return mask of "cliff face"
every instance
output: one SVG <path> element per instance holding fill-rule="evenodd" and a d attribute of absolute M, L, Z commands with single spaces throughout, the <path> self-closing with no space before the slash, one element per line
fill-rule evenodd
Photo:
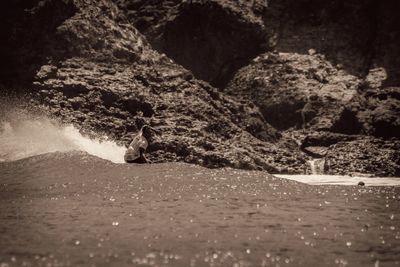
<path fill-rule="evenodd" d="M 305 55 L 294 53 L 265 53 L 254 59 L 252 63 L 238 71 L 225 91 L 232 95 L 248 99 L 257 104 L 267 121 L 277 129 L 286 130 L 293 128 L 303 128 L 319 130 L 330 130 L 339 109 L 351 101 L 356 94 L 360 81 L 357 77 L 335 67 L 321 55 Z"/>
<path fill-rule="evenodd" d="M 373 69 L 381 67 L 385 69 L 388 77 L 385 82 L 385 86 L 398 85 L 399 81 L 400 62 L 394 55 L 398 54 L 400 37 L 398 30 L 400 24 L 395 11 L 400 7 L 398 1 L 385 1 L 367 0 L 363 1 L 349 0 L 335 0 L 326 2 L 311 0 L 287 1 L 270 1 L 270 6 L 264 18 L 265 23 L 270 23 L 276 36 L 275 45 L 277 51 L 304 54 L 311 48 L 322 54 L 334 65 L 344 69 L 351 74 L 363 77 Z"/>
<path fill-rule="evenodd" d="M 215 84 L 223 91 L 239 99 L 255 103 L 266 120 L 285 135 L 289 135 L 304 143 L 308 136 L 318 136 L 321 144 L 332 133 L 337 135 L 334 142 L 325 147 L 323 151 L 337 150 L 332 146 L 338 142 L 348 151 L 356 150 L 358 155 L 338 165 L 326 164 L 326 171 L 332 173 L 355 172 L 346 162 L 357 161 L 359 166 L 369 164 L 362 156 L 364 149 L 354 143 L 342 143 L 341 134 L 358 135 L 357 139 L 363 140 L 365 135 L 371 135 L 383 139 L 399 137 L 399 90 L 400 64 L 398 55 L 400 48 L 399 21 L 395 10 L 399 8 L 399 1 L 355 0 L 333 0 L 328 2 L 315 0 L 253 1 L 188 1 L 182 4 L 177 1 L 161 1 L 119 0 L 118 5 L 128 13 L 129 20 L 140 28 L 156 49 L 165 53 L 193 72 L 195 76 Z M 400 157 L 396 153 L 383 161 L 398 167 Z M 385 166 L 370 167 L 369 172 L 385 173 Z M 223 82 L 216 82 L 219 70 L 226 70 Z M 388 169 L 387 174 L 393 175 L 393 171 Z M 240 62 L 235 63 L 235 58 L 241 58 Z M 335 153 L 330 153 L 330 159 L 334 158 Z M 379 150 L 369 146 L 379 154 Z M 315 141 L 314 146 L 322 145 Z M 220 54 L 218 49 L 225 51 Z"/>
<path fill-rule="evenodd" d="M 51 113 L 66 122 L 71 122 L 79 126 L 86 132 L 104 133 L 121 142 L 127 141 L 132 133 L 136 131 L 144 124 L 152 125 L 160 131 L 162 136 L 153 136 L 149 150 L 149 158 L 155 162 L 172 161 L 176 160 L 195 163 L 210 167 L 230 166 L 239 168 L 262 169 L 274 172 L 301 172 L 305 162 L 299 150 L 290 152 L 286 145 L 273 144 L 280 138 L 279 133 L 266 122 L 256 106 L 237 101 L 231 97 L 222 94 L 208 84 L 194 78 L 191 72 L 176 64 L 166 56 L 154 51 L 141 34 L 125 20 L 125 16 L 116 6 L 108 1 L 68 1 L 66 6 L 58 7 L 61 11 L 72 6 L 73 14 L 53 27 L 40 42 L 46 49 L 28 48 L 46 61 L 34 61 L 32 65 L 36 72 L 35 77 L 25 76 L 26 85 L 33 79 L 29 91 L 36 95 L 35 99 L 45 105 Z M 42 11 L 55 5 L 61 0 L 38 2 L 34 9 L 32 20 L 42 21 Z M 23 73 L 25 67 L 21 64 L 19 72 Z M 12 49 L 11 45 L 4 49 Z"/>
<path fill-rule="evenodd" d="M 347 75 L 353 75 L 359 82 L 349 87 L 350 91 L 357 91 L 349 102 L 343 99 L 338 107 L 341 111 L 330 130 L 343 133 L 361 133 L 386 138 L 399 137 L 400 130 L 399 111 L 400 61 L 398 56 L 400 52 L 400 21 L 397 17 L 396 12 L 400 7 L 399 1 L 364 1 L 338 0 L 327 3 L 310 0 L 300 1 L 272 1 L 269 10 L 264 17 L 264 22 L 273 21 L 276 38 L 275 49 L 280 52 L 305 54 L 310 53 L 323 56 L 336 70 Z M 325 88 L 330 82 L 322 81 L 321 89 Z"/>
<path fill-rule="evenodd" d="M 254 13 L 251 4 L 246 1 L 168 1 L 116 0 L 117 4 L 126 12 L 130 21 L 143 32 L 155 48 L 165 53 L 179 64 L 192 71 L 197 78 L 207 81 L 212 85 L 220 88 L 225 87 L 236 71 L 241 67 L 248 64 L 249 60 L 263 51 L 268 42 L 268 34 L 261 18 Z M 263 10 L 261 5 L 259 9 L 259 13 Z"/>
<path fill-rule="evenodd" d="M 196 59 L 208 58 L 210 65 L 224 61 L 226 65 L 234 65 L 234 58 L 242 58 L 242 63 L 231 67 L 234 69 L 241 66 L 262 52 L 276 50 L 281 52 L 307 54 L 310 48 L 324 55 L 331 64 L 345 70 L 351 75 L 364 76 L 371 70 L 381 67 L 387 72 L 385 86 L 399 85 L 400 62 L 398 58 L 400 37 L 398 30 L 400 24 L 396 12 L 400 4 L 394 0 L 383 1 L 371 0 L 360 1 L 354 0 L 334 0 L 327 2 L 315 0 L 302 0 L 236 1 L 222 0 L 200 1 L 156 1 L 131 0 L 114 0 L 125 13 L 129 20 L 143 33 L 157 50 L 162 51 L 174 59 L 182 57 L 187 49 L 185 67 L 193 69 Z M 230 53 L 231 60 L 223 60 L 224 56 L 218 54 L 218 49 L 223 46 L 227 49 L 221 53 Z M 171 46 L 181 46 L 182 50 L 170 51 Z M 207 81 L 214 81 L 208 77 Z"/>
<path fill-rule="evenodd" d="M 15 91 L 19 88 L 34 95 L 34 101 L 44 104 L 51 113 L 64 121 L 78 125 L 86 132 L 104 133 L 121 142 L 126 142 L 131 134 L 145 124 L 158 128 L 163 135 L 154 137 L 149 148 L 149 158 L 156 162 L 179 160 L 214 167 L 228 166 L 277 172 L 301 173 L 307 169 L 306 160 L 312 155 L 326 157 L 326 171 L 332 173 L 354 172 L 360 166 L 374 166 L 360 169 L 383 175 L 397 175 L 400 164 L 395 142 L 382 139 L 399 138 L 399 55 L 399 24 L 395 12 L 398 2 L 339 0 L 324 2 L 313 0 L 289 1 L 239 1 L 217 0 L 210 1 L 76 0 L 30 0 L 3 4 L 0 33 L 4 41 L 0 46 L 2 55 L 0 84 Z M 361 156 L 366 146 L 378 152 L 380 144 L 391 151 L 389 157 L 379 157 L 386 165 L 373 164 Z M 354 151 L 356 157 L 336 158 L 346 151 Z M 350 169 L 349 161 L 357 162 Z M 365 145 L 368 140 L 375 145 Z"/>

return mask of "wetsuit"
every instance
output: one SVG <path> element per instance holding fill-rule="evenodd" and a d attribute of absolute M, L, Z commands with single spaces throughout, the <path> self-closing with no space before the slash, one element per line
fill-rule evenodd
<path fill-rule="evenodd" d="M 142 131 L 140 131 L 138 135 L 134 137 L 125 153 L 124 158 L 125 162 L 130 163 L 147 163 L 147 159 L 144 157 L 144 153 L 148 146 L 148 142 L 146 138 L 143 135 Z"/>

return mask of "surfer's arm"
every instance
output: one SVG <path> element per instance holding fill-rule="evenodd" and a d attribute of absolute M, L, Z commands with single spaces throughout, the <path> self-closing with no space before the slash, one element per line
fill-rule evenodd
<path fill-rule="evenodd" d="M 144 154 L 145 150 L 144 148 L 140 147 L 139 146 L 139 151 L 140 157 L 143 161 L 148 162 Z"/>
<path fill-rule="evenodd" d="M 145 157 L 144 156 L 145 149 L 141 147 L 139 147 L 139 152 L 141 157 Z"/>

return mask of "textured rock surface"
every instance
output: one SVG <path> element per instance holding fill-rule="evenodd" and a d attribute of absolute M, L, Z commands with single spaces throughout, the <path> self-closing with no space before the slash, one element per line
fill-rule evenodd
<path fill-rule="evenodd" d="M 268 35 L 261 18 L 256 14 L 264 12 L 265 4 L 261 1 L 229 1 L 223 0 L 201 1 L 170 1 L 116 0 L 119 6 L 127 12 L 129 20 L 148 37 L 152 45 L 172 58 L 178 63 L 191 70 L 197 78 L 207 81 L 218 87 L 224 87 L 234 74 L 237 69 L 247 64 L 251 58 L 256 56 L 268 46 Z"/>
<path fill-rule="evenodd" d="M 400 87 L 387 87 L 383 88 L 367 88 L 357 94 L 343 109 L 332 130 L 346 133 L 350 131 L 356 131 L 375 136 L 385 138 L 391 138 L 393 137 L 400 138 Z"/>
<path fill-rule="evenodd" d="M 364 138 L 347 142 L 340 142 L 330 147 L 325 158 L 325 171 L 329 174 L 358 174 L 362 173 L 367 174 L 374 174 L 377 176 L 400 176 L 400 142 L 393 140 L 389 141 L 373 138 Z"/>
<path fill-rule="evenodd" d="M 301 0 L 297 1 L 287 0 L 271 0 L 264 18 L 265 23 L 271 25 L 276 36 L 275 41 L 276 49 L 283 52 L 295 52 L 305 54 L 309 49 L 313 49 L 322 54 L 335 65 L 337 64 L 351 74 L 364 76 L 371 69 L 381 67 L 386 69 L 388 76 L 386 86 L 395 84 L 399 82 L 400 64 L 399 58 L 393 55 L 399 55 L 400 47 L 396 44 L 400 43 L 400 35 L 398 31 L 400 24 L 397 15 L 400 3 L 394 0 L 383 1 L 369 0 L 364 1 L 350 0 L 336 0 L 325 2 L 314 0 Z"/>
<path fill-rule="evenodd" d="M 149 157 L 154 161 L 185 161 L 211 167 L 230 166 L 240 168 L 267 170 L 273 172 L 299 173 L 306 171 L 306 160 L 314 156 L 326 158 L 329 173 L 365 171 L 388 175 L 398 175 L 397 145 L 400 129 L 399 87 L 400 83 L 399 38 L 398 2 L 390 0 L 381 3 L 377 1 L 336 0 L 327 2 L 312 0 L 233 1 L 229 0 L 196 1 L 92 0 L 34 0 L 28 1 L 17 0 L 4 4 L 0 18 L 0 33 L 4 42 L 0 43 L 1 63 L 0 83 L 15 91 L 33 94 L 56 117 L 75 124 L 88 133 L 94 132 L 107 134 L 122 143 L 128 141 L 130 135 L 145 123 L 158 128 L 163 135 L 153 136 Z M 373 159 L 366 160 L 361 156 L 365 153 L 383 164 L 375 164 Z M 365 152 L 371 143 L 371 153 Z M 386 147 L 379 152 L 379 146 Z"/>
<path fill-rule="evenodd" d="M 332 125 L 332 119 L 336 116 L 338 109 L 348 103 L 356 93 L 359 82 L 358 78 L 334 67 L 320 55 L 304 55 L 293 53 L 267 53 L 259 56 L 249 65 L 239 70 L 235 77 L 226 89 L 226 92 L 238 98 L 248 99 L 258 105 L 266 120 L 278 129 L 285 130 L 292 128 L 302 128 L 329 129 Z"/>
<path fill-rule="evenodd" d="M 270 46 L 277 52 L 261 54 L 251 64 L 239 70 L 225 91 L 234 96 L 251 100 L 259 107 L 267 122 L 297 139 L 305 153 L 317 157 L 327 156 L 326 162 L 332 162 L 327 170 L 331 173 L 362 172 L 390 175 L 397 175 L 398 163 L 395 156 L 384 156 L 397 154 L 395 143 L 397 139 L 384 141 L 378 138 L 398 138 L 400 131 L 399 79 L 400 65 L 398 60 L 400 37 L 397 29 L 400 25 L 397 15 L 392 11 L 398 9 L 399 3 L 395 1 L 386 1 L 382 4 L 375 1 L 345 1 L 341 0 L 325 2 L 311 0 L 291 1 L 271 1 L 262 16 L 264 22 L 268 27 Z M 386 146 L 379 153 L 379 145 Z M 340 133 L 334 136 L 329 132 Z M 348 155 L 343 157 L 341 153 Z"/>
<path fill-rule="evenodd" d="M 149 149 L 149 158 L 155 162 L 170 161 L 182 161 L 199 164 L 210 167 L 228 166 L 251 169 L 262 169 L 274 172 L 303 172 L 305 160 L 300 150 L 287 149 L 286 144 L 275 144 L 280 137 L 279 133 L 265 122 L 257 107 L 242 103 L 222 94 L 208 84 L 195 79 L 191 72 L 174 63 L 167 57 L 153 50 L 138 31 L 124 20 L 124 16 L 115 5 L 107 1 L 73 1 L 75 12 L 72 16 L 55 27 L 53 35 L 58 38 L 46 40 L 45 45 L 53 48 L 57 56 L 51 53 L 47 53 L 47 62 L 38 68 L 33 86 L 36 94 L 47 107 L 52 114 L 66 122 L 71 122 L 81 127 L 83 131 L 90 132 L 104 133 L 121 142 L 128 141 L 130 135 L 146 123 L 156 128 L 161 132 L 161 136 L 154 136 Z M 37 12 L 51 4 L 55 1 L 44 1 L 37 8 Z"/>

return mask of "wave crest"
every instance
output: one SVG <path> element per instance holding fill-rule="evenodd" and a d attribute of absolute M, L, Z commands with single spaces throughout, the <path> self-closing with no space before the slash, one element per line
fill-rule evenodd
<path fill-rule="evenodd" d="M 12 115 L 8 114 L 7 118 L 0 122 L 0 161 L 12 161 L 46 153 L 55 152 L 63 152 L 75 150 L 83 151 L 95 156 L 117 163 L 123 163 L 123 156 L 126 149 L 105 137 L 93 139 L 84 136 L 72 125 L 62 125 L 45 117 L 37 118 L 39 117 L 31 118 L 24 112 L 14 112 Z"/>

